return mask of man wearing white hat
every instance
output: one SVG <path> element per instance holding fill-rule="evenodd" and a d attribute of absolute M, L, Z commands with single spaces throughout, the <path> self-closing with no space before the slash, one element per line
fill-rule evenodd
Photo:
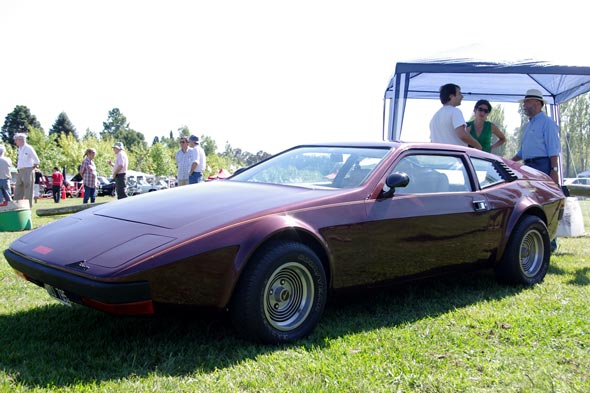
<path fill-rule="evenodd" d="M 521 101 L 524 113 L 529 118 L 529 122 L 525 125 L 522 138 L 521 147 L 512 160 L 516 161 L 523 160 L 526 165 L 539 170 L 547 174 L 557 183 L 559 183 L 559 173 L 558 160 L 561 150 L 560 140 L 557 126 L 555 122 L 542 111 L 543 105 L 547 103 L 540 91 L 536 89 L 531 89 L 526 92 L 525 96 Z"/>
<path fill-rule="evenodd" d="M 559 184 L 559 157 L 561 150 L 560 140 L 557 126 L 555 122 L 542 111 L 543 105 L 547 103 L 540 91 L 536 89 L 529 89 L 524 97 L 521 101 L 524 113 L 529 118 L 529 122 L 525 125 L 522 136 L 521 147 L 512 160 L 517 161 L 523 160 L 526 165 L 532 167 L 549 175 L 555 183 Z M 551 253 L 557 249 L 557 240 L 556 238 L 551 241 Z"/>
<path fill-rule="evenodd" d="M 126 192 L 126 174 L 128 163 L 128 158 L 124 150 L 124 146 L 122 142 L 117 142 L 112 146 L 113 150 L 116 155 L 115 162 L 108 160 L 107 163 L 113 167 L 112 175 L 115 180 L 115 185 L 116 189 L 117 199 L 122 199 L 127 197 Z"/>

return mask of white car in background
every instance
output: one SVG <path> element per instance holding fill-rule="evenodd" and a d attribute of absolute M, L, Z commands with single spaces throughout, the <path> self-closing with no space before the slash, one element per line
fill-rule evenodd
<path fill-rule="evenodd" d="M 564 184 L 567 185 L 590 185 L 590 178 L 586 177 L 579 177 L 575 178 L 565 178 L 564 180 Z"/>

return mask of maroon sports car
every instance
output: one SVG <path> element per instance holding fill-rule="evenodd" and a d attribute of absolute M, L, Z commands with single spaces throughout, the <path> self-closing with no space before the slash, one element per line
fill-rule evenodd
<path fill-rule="evenodd" d="M 459 269 L 493 268 L 500 282 L 529 285 L 542 281 L 548 270 L 551 238 L 555 236 L 565 197 L 550 177 L 529 167 L 473 149 L 427 143 L 412 144 L 390 143 L 307 145 L 290 148 L 225 180 L 180 187 L 100 205 L 38 228 L 14 241 L 4 253 L 10 265 L 24 278 L 46 289 L 52 296 L 67 304 L 77 303 L 116 314 L 152 314 L 168 304 L 209 306 L 228 310 L 236 329 L 251 339 L 267 343 L 291 342 L 309 334 L 320 320 L 328 295 L 338 289 L 389 284 L 402 279 L 417 279 Z"/>

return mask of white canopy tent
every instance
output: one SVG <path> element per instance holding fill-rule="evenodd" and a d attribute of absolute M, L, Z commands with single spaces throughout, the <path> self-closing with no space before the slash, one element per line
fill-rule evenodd
<path fill-rule="evenodd" d="M 486 99 L 492 102 L 518 102 L 528 89 L 538 88 L 550 104 L 549 113 L 559 125 L 559 104 L 579 95 L 590 91 L 590 66 L 584 66 L 574 62 L 568 65 L 560 61 L 522 59 L 517 56 L 503 60 L 486 58 L 485 53 L 491 53 L 480 46 L 473 46 L 440 57 L 404 62 L 398 62 L 385 92 L 383 114 L 383 132 L 385 140 L 400 140 L 407 99 L 428 99 L 439 100 L 439 87 L 447 83 L 454 83 L 460 86 L 466 100 Z"/>

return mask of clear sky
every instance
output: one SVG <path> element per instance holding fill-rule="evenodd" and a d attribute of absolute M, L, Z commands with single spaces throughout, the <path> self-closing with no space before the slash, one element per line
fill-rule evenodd
<path fill-rule="evenodd" d="M 212 136 L 221 151 L 227 141 L 234 147 L 255 153 L 260 150 L 275 153 L 294 144 L 332 140 L 380 140 L 382 136 L 383 93 L 398 61 L 427 57 L 476 43 L 493 44 L 501 50 L 526 52 L 534 48 L 540 59 L 553 57 L 556 48 L 588 53 L 587 14 L 580 9 L 584 1 L 451 1 L 337 1 L 307 0 L 288 1 L 110 0 L 91 1 L 75 0 L 0 0 L 0 113 L 2 119 L 18 105 L 27 105 L 47 132 L 61 111 L 65 111 L 82 136 L 87 128 L 99 133 L 110 109 L 117 107 L 126 116 L 132 128 L 143 133 L 150 144 L 155 136 L 165 136 L 185 125 L 195 134 Z M 432 110 L 409 110 L 409 121 L 417 121 L 419 130 L 427 128 Z M 462 108 L 467 118 L 471 112 L 472 103 L 464 102 Z M 434 102 L 433 111 L 441 104 Z"/>

